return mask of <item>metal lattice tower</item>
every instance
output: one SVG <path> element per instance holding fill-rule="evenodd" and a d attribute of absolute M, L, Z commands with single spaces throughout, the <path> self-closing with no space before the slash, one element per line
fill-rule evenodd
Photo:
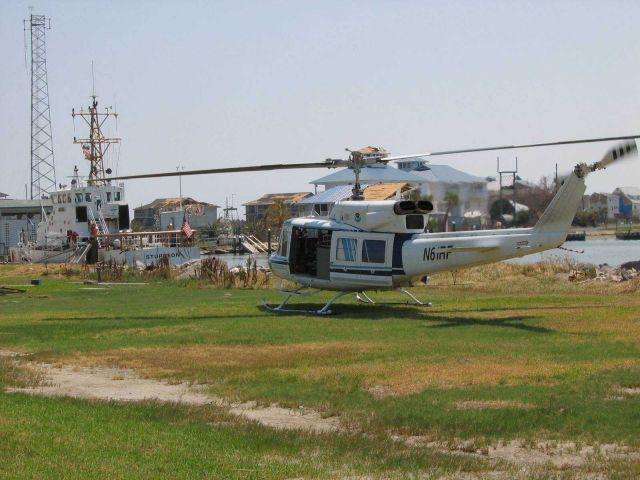
<path fill-rule="evenodd" d="M 46 63 L 46 40 L 45 33 L 50 27 L 50 20 L 43 15 L 36 15 L 30 14 L 30 19 L 25 21 L 25 28 L 28 22 L 30 31 L 31 61 L 31 189 L 30 194 L 32 199 L 37 199 L 56 190 L 56 181 L 51 126 Z"/>

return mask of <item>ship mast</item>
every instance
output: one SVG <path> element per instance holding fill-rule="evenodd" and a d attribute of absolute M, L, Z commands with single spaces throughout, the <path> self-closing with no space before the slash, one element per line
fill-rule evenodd
<path fill-rule="evenodd" d="M 103 160 L 105 155 L 112 144 L 120 143 L 121 138 L 109 138 L 105 137 L 102 131 L 102 127 L 109 117 L 114 117 L 117 119 L 117 112 L 110 111 L 110 107 L 105 108 L 104 112 L 98 112 L 98 106 L 97 97 L 94 93 L 91 97 L 92 102 L 87 113 L 83 109 L 78 113 L 72 108 L 72 119 L 78 116 L 82 118 L 89 127 L 89 138 L 80 139 L 74 138 L 74 144 L 81 144 L 84 156 L 90 163 L 90 167 L 87 185 L 103 185 L 107 183 Z M 106 173 L 110 174 L 111 170 L 107 168 Z"/>

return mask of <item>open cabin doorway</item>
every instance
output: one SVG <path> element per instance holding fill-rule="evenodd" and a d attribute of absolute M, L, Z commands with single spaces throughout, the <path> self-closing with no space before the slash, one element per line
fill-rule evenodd
<path fill-rule="evenodd" d="M 296 275 L 306 275 L 317 278 L 330 280 L 330 262 L 331 242 L 332 230 L 302 227 L 293 227 L 292 231 L 289 257 L 290 273 Z"/>

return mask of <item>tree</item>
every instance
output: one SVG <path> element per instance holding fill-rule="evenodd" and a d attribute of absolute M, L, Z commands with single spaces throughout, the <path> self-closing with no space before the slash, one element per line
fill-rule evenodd
<path fill-rule="evenodd" d="M 270 229 L 274 232 L 278 232 L 280 229 L 284 221 L 291 217 L 291 214 L 287 206 L 282 199 L 275 199 L 273 204 L 268 207 L 265 213 L 263 221 L 265 230 Z"/>
<path fill-rule="evenodd" d="M 446 209 L 443 221 L 444 226 L 444 230 L 447 231 L 448 220 L 451 210 L 452 210 L 459 205 L 460 201 L 458 194 L 454 192 L 446 192 L 444 198 L 446 205 Z"/>

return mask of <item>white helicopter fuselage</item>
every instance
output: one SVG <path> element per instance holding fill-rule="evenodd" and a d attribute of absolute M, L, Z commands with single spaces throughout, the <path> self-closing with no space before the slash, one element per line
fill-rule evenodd
<path fill-rule="evenodd" d="M 342 201 L 333 206 L 328 218 L 297 218 L 288 220 L 283 224 L 278 251 L 269 258 L 270 267 L 276 276 L 310 288 L 338 291 L 356 291 L 390 289 L 409 286 L 422 282 L 431 273 L 456 270 L 527 255 L 558 247 L 563 243 L 585 190 L 584 173 L 574 172 L 567 178 L 534 228 L 527 228 L 440 233 L 423 233 L 428 214 L 407 211 L 398 213 L 397 201 Z"/>

